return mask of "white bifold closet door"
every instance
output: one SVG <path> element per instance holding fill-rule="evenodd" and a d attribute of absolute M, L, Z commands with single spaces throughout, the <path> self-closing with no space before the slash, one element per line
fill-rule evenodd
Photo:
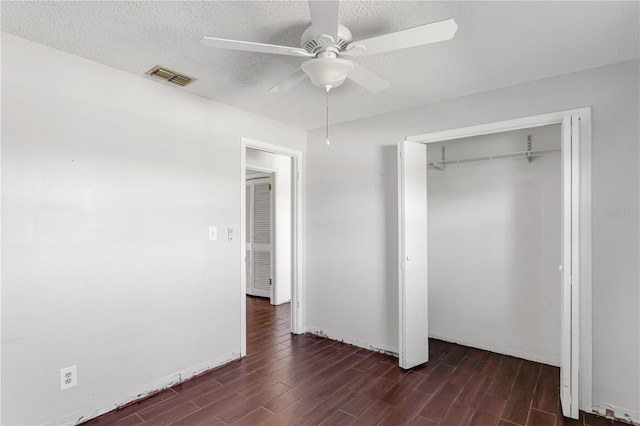
<path fill-rule="evenodd" d="M 425 144 L 405 141 L 398 146 L 399 219 L 399 366 L 408 369 L 428 361 L 428 311 L 427 258 L 427 152 Z"/>
<path fill-rule="evenodd" d="M 264 297 L 271 297 L 272 277 L 273 240 L 272 217 L 272 178 L 260 178 L 247 181 L 246 188 L 246 245 L 247 249 L 246 253 L 247 283 L 246 292 L 250 295 Z"/>
<path fill-rule="evenodd" d="M 560 396 L 563 416 L 578 419 L 579 413 L 579 373 L 578 369 L 580 353 L 579 305 L 579 201 L 577 195 L 579 191 L 579 171 L 574 165 L 577 161 L 578 155 L 579 121 L 577 116 L 566 116 L 562 123 L 562 234 L 562 262 L 560 266 L 562 287 L 561 294 L 561 356 L 560 379 L 561 383 Z"/>

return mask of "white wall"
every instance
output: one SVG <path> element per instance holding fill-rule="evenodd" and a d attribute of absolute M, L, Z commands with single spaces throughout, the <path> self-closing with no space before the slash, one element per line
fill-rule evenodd
<path fill-rule="evenodd" d="M 525 158 L 496 160 L 447 165 L 445 169 L 428 168 L 429 335 L 442 339 L 553 365 L 560 366 L 560 274 L 557 267 L 561 262 L 561 182 L 560 151 L 529 160 Z M 444 145 L 447 159 L 459 159 L 527 150 L 527 135 L 532 135 L 533 150 L 560 148 L 560 125 L 549 126 L 428 144 L 428 161 L 440 161 Z"/>
<path fill-rule="evenodd" d="M 274 247 L 275 251 L 274 284 L 274 293 L 271 303 L 277 305 L 291 301 L 292 261 L 292 191 L 291 158 L 282 155 L 270 153 L 247 147 L 246 159 L 248 167 L 255 166 L 275 171 L 273 189 L 275 193 L 275 230 Z"/>
<path fill-rule="evenodd" d="M 104 411 L 143 393 L 212 366 L 240 354 L 240 239 L 207 241 L 208 225 L 240 230 L 241 135 L 305 152 L 305 132 L 201 98 L 147 79 L 119 71 L 3 33 L 2 46 L 2 424 L 36 424 L 65 420 L 69 422 Z M 58 369 L 75 364 L 78 368 L 78 386 L 62 392 L 58 390 Z"/>
<path fill-rule="evenodd" d="M 640 192 L 639 159 L 640 69 L 638 60 L 622 63 L 445 101 L 399 112 L 332 126 L 332 143 L 329 148 L 323 145 L 323 128 L 308 132 L 307 265 L 308 324 L 313 328 L 325 330 L 335 335 L 348 336 L 379 346 L 398 347 L 397 276 L 397 182 L 396 143 L 407 136 L 488 123 L 587 106 L 592 106 L 592 196 L 593 260 L 593 398 L 596 403 L 618 407 L 617 412 L 626 410 L 640 422 L 640 360 L 639 273 L 638 262 L 640 251 L 638 216 L 610 217 L 605 214 L 608 209 L 638 209 Z"/>

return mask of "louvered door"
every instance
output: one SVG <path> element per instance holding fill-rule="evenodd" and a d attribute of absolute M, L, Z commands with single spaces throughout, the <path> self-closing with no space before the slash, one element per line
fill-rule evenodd
<path fill-rule="evenodd" d="M 247 294 L 264 297 L 271 297 L 273 236 L 272 229 L 272 188 L 271 178 L 261 178 L 247 181 L 247 210 L 246 214 L 247 222 L 246 226 L 247 232 Z"/>

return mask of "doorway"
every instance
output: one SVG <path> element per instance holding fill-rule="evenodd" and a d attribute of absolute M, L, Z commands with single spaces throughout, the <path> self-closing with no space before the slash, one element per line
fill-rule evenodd
<path fill-rule="evenodd" d="M 252 240 L 247 234 L 247 191 L 246 178 L 248 169 L 271 178 L 273 223 L 272 230 L 271 292 L 269 296 L 272 304 L 277 305 L 290 302 L 290 315 L 291 333 L 300 334 L 306 331 L 304 320 L 304 291 L 303 272 L 304 268 L 303 255 L 302 189 L 303 185 L 302 152 L 242 137 L 241 144 L 241 249 L 240 258 L 244 266 L 247 259 L 248 241 Z M 247 312 L 246 299 L 249 268 L 242 267 L 241 275 L 241 356 L 247 356 Z"/>
<path fill-rule="evenodd" d="M 590 109 L 586 108 L 428 134 L 408 138 L 399 145 L 398 155 L 399 191 L 399 219 L 400 367 L 408 368 L 428 361 L 428 284 L 427 165 L 427 144 L 473 136 L 484 135 L 557 124 L 562 126 L 562 203 L 563 215 L 561 279 L 561 391 L 562 411 L 565 416 L 577 418 L 579 409 L 591 411 L 591 301 L 590 166 Z"/>

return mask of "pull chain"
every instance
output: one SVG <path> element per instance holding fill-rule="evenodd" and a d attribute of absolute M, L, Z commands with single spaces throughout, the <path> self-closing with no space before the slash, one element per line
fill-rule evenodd
<path fill-rule="evenodd" d="M 328 146 L 330 145 L 329 134 L 329 93 L 331 88 L 332 87 L 327 85 L 326 87 L 325 85 L 326 93 L 326 134 L 325 145 Z"/>

